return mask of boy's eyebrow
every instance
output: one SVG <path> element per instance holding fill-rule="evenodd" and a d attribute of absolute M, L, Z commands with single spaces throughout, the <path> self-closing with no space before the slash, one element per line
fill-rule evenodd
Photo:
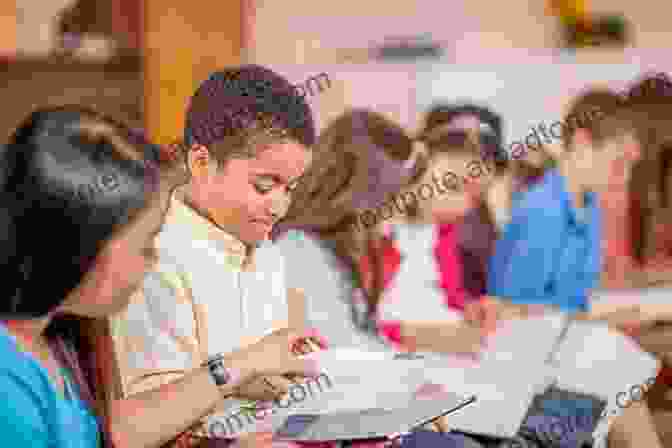
<path fill-rule="evenodd" d="M 256 173 L 254 178 L 260 178 L 269 179 L 276 183 L 283 183 L 292 184 L 297 182 L 304 176 L 299 176 L 295 178 L 291 179 L 287 179 L 277 174 L 273 173 Z"/>

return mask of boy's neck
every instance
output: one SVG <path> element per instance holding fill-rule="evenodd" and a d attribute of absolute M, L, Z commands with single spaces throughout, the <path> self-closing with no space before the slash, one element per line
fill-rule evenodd
<path fill-rule="evenodd" d="M 575 167 L 572 163 L 572 159 L 563 159 L 558 162 L 558 172 L 564 177 L 566 189 L 570 196 L 573 204 L 575 208 L 580 209 L 585 208 L 585 194 L 590 191 L 583 178 L 580 170 Z"/>
<path fill-rule="evenodd" d="M 224 228 L 213 220 L 209 211 L 195 200 L 189 187 L 189 185 L 187 185 L 180 190 L 180 197 L 183 202 L 196 213 L 205 219 L 220 230 L 235 237 L 235 235 L 228 230 Z M 257 246 L 240 241 L 245 247 L 247 257 L 251 256 Z"/>

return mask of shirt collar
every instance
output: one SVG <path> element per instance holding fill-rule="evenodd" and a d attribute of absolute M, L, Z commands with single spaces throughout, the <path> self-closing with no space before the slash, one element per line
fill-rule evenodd
<path fill-rule="evenodd" d="M 204 216 L 185 201 L 184 189 L 179 188 L 171 195 L 170 206 L 165 222 L 175 223 L 181 226 L 188 226 L 191 230 L 191 237 L 195 240 L 206 240 L 219 250 L 226 253 L 230 264 L 240 269 L 249 269 L 254 263 L 254 248 L 248 251 L 248 246 L 231 234 L 225 231 L 212 222 L 210 219 Z"/>
<path fill-rule="evenodd" d="M 588 192 L 584 194 L 584 208 L 580 211 L 575 207 L 573 199 L 567 188 L 567 185 L 565 177 L 561 175 L 557 169 L 551 169 L 546 175 L 543 182 L 548 183 L 556 194 L 561 198 L 563 202 L 568 215 L 569 221 L 574 225 L 580 226 L 585 223 L 588 215 L 586 214 L 596 205 L 596 194 L 592 192 Z"/>

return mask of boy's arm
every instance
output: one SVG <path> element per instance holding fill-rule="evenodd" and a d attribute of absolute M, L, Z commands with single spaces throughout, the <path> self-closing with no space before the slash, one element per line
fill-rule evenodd
<path fill-rule="evenodd" d="M 481 328 L 462 322 L 402 322 L 400 326 L 400 346 L 415 351 L 429 351 L 448 354 L 460 353 L 465 354 L 472 354 L 480 352 L 482 348 L 483 332 Z"/>
<path fill-rule="evenodd" d="M 116 353 L 119 359 L 121 378 L 125 396 L 152 389 L 180 378 L 188 371 L 199 366 L 202 361 L 196 331 L 195 310 L 188 289 L 177 272 L 164 266 L 159 266 L 146 276 L 141 289 L 136 292 L 126 310 L 114 317 L 112 323 Z"/>
<path fill-rule="evenodd" d="M 157 446 L 173 441 L 170 446 L 190 446 L 193 441 L 189 430 L 203 429 L 200 419 L 211 411 L 222 399 L 222 391 L 214 384 L 207 369 L 200 366 L 203 356 L 199 351 L 197 332 L 197 312 L 191 299 L 190 292 L 179 272 L 171 266 L 160 264 L 146 276 L 141 289 L 135 293 L 127 309 L 112 319 L 113 337 L 123 388 L 123 399 L 112 402 L 110 408 L 111 422 L 110 431 L 117 446 Z"/>

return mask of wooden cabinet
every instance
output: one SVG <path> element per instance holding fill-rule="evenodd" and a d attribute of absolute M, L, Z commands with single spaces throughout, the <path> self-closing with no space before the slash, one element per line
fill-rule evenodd
<path fill-rule="evenodd" d="M 7 60 L 0 62 L 0 131 L 4 143 L 12 131 L 33 109 L 47 105 L 80 104 L 84 106 L 90 106 L 103 113 L 109 114 L 135 127 L 143 127 L 143 94 L 141 64 L 136 58 L 129 58 L 108 64 L 98 64 L 77 62 L 66 60 Z"/>

